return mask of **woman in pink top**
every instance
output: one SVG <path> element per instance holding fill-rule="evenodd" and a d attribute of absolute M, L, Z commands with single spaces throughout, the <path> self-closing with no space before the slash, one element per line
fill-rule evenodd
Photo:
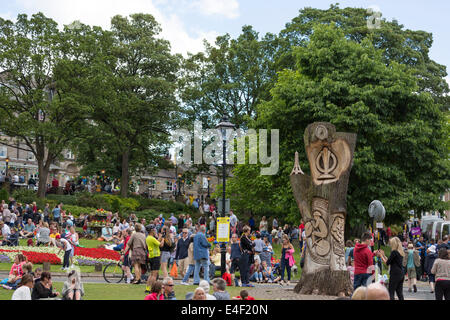
<path fill-rule="evenodd" d="M 164 300 L 163 288 L 162 283 L 161 281 L 155 281 L 151 289 L 151 293 L 150 294 L 146 296 L 144 300 Z"/>
<path fill-rule="evenodd" d="M 295 263 L 295 258 L 294 260 L 293 254 L 295 251 L 293 245 L 290 243 L 288 235 L 284 234 L 282 238 L 282 253 L 280 261 L 281 274 L 280 285 L 283 285 L 283 282 L 288 285 L 290 284 L 291 274 L 291 268 Z M 286 269 L 288 278 L 288 279 L 287 283 L 284 279 L 284 269 Z"/>

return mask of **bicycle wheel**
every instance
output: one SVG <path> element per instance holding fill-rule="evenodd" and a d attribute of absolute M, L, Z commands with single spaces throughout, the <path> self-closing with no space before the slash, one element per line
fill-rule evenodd
<path fill-rule="evenodd" d="M 106 282 L 111 283 L 120 283 L 124 277 L 124 271 L 122 268 L 120 263 L 111 263 L 107 265 L 106 265 L 103 271 L 103 276 Z"/>

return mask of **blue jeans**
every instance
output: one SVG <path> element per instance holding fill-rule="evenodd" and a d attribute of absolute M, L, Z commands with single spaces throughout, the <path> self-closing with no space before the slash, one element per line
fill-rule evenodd
<path fill-rule="evenodd" d="M 195 265 L 191 264 L 190 265 L 189 263 L 188 268 L 182 281 L 182 282 L 186 282 L 186 284 L 189 280 L 189 278 L 194 271 L 195 267 Z"/>
<path fill-rule="evenodd" d="M 249 280 L 255 282 L 264 280 L 263 279 L 263 277 L 262 272 L 255 272 L 250 276 Z"/>
<path fill-rule="evenodd" d="M 203 266 L 204 280 L 205 280 L 209 282 L 209 271 L 208 260 L 206 259 L 202 259 L 198 260 L 195 260 L 194 279 L 194 284 L 197 285 L 198 285 L 200 281 L 200 277 L 199 275 L 201 266 L 202 268 Z"/>
<path fill-rule="evenodd" d="M 368 274 L 364 273 L 365 274 L 355 274 L 354 277 L 354 290 L 361 286 L 366 286 L 366 282 L 371 275 L 372 274 Z"/>
<path fill-rule="evenodd" d="M 262 273 L 263 277 L 267 278 L 267 280 L 272 280 L 272 282 L 275 278 L 273 274 L 273 270 L 270 274 L 268 272 L 264 271 Z"/>
<path fill-rule="evenodd" d="M 217 266 L 213 264 L 210 264 L 209 267 L 210 279 L 213 279 L 215 277 L 215 273 L 217 270 L 221 270 L 221 266 Z"/>

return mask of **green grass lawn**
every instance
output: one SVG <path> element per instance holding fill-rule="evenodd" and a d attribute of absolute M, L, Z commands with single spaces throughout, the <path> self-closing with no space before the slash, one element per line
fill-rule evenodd
<path fill-rule="evenodd" d="M 144 291 L 146 286 L 142 285 L 112 284 L 102 284 L 84 283 L 85 295 L 82 299 L 87 300 L 144 300 L 146 295 Z M 185 295 L 189 292 L 193 292 L 197 286 L 192 286 L 176 285 L 174 288 L 177 300 L 185 300 Z M 0 287 L 0 300 L 10 300 L 14 291 L 11 290 L 6 290 Z M 227 291 L 229 292 L 231 297 L 238 296 L 242 288 L 236 287 L 227 287 Z M 60 292 L 63 286 L 63 282 L 55 282 L 53 286 L 55 291 Z M 210 295 L 212 292 L 212 287 L 210 290 Z"/>

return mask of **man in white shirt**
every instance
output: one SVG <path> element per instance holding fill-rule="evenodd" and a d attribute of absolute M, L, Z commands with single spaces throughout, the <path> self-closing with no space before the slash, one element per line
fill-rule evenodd
<path fill-rule="evenodd" d="M 210 211 L 210 206 L 206 201 L 203 207 L 205 215 L 206 213 L 207 215 Z"/>
<path fill-rule="evenodd" d="M 12 296 L 11 300 L 32 300 L 31 295 L 31 289 L 33 288 L 34 282 L 33 277 L 31 274 L 27 274 L 22 277 L 21 284 L 21 286 L 15 290 Z"/>

